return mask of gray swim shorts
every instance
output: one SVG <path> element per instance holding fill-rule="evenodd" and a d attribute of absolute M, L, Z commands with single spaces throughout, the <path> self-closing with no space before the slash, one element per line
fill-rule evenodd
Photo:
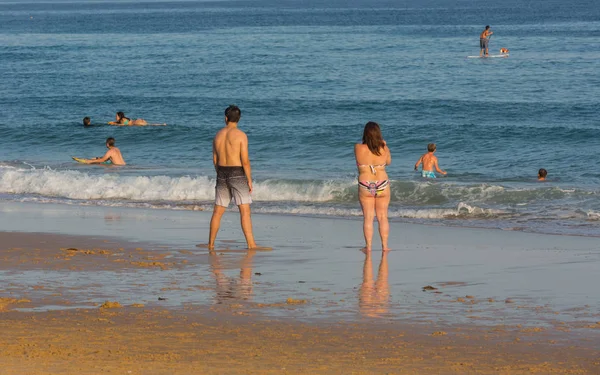
<path fill-rule="evenodd" d="M 485 38 L 480 38 L 480 49 L 487 49 L 488 47 L 489 39 Z"/>
<path fill-rule="evenodd" d="M 244 172 L 243 167 L 239 166 L 231 167 L 217 166 L 217 180 L 215 190 L 215 205 L 226 207 L 228 207 L 233 197 L 233 199 L 236 205 L 248 204 L 252 203 L 248 182 Z"/>

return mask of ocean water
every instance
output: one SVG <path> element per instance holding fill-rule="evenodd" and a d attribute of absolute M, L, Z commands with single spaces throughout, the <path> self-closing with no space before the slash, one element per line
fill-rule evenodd
<path fill-rule="evenodd" d="M 211 209 L 215 183 L 211 155 L 211 138 L 223 124 L 223 110 L 231 103 L 242 107 L 240 127 L 248 133 L 255 185 L 254 212 L 317 216 L 359 217 L 353 147 L 367 121 L 379 121 L 394 158 L 387 170 L 393 182 L 390 216 L 395 220 L 451 225 L 466 225 L 561 234 L 600 235 L 600 137 L 600 3 L 590 0 L 563 1 L 553 0 L 500 0 L 490 4 L 472 0 L 378 1 L 112 1 L 0 1 L 0 200 L 141 207 L 184 210 Z M 105 138 L 114 136 L 129 166 L 123 167 L 88 166 L 74 163 L 70 156 L 89 157 L 103 155 Z M 437 143 L 440 166 L 448 171 L 448 177 L 425 181 L 412 168 L 430 141 Z M 486 24 L 492 25 L 491 53 L 507 47 L 512 52 L 508 59 L 466 59 L 479 53 L 478 35 Z M 118 128 L 105 125 L 118 111 L 168 126 Z M 535 180 L 538 168 L 548 169 L 548 182 Z M 85 128 L 80 123 L 88 115 L 96 126 Z"/>

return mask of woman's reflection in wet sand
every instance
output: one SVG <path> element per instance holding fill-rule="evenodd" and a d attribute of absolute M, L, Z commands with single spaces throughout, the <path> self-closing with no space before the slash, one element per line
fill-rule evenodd
<path fill-rule="evenodd" d="M 231 263 L 227 260 L 213 251 L 209 252 L 210 264 L 210 268 L 215 278 L 216 283 L 215 300 L 215 304 L 220 304 L 247 301 L 251 299 L 253 294 L 252 279 L 252 260 L 257 251 L 249 250 L 241 260 L 237 259 Z M 240 267 L 239 278 L 227 276 L 224 272 L 226 270 Z"/>
<path fill-rule="evenodd" d="M 375 281 L 373 278 L 372 257 L 370 252 L 365 254 L 363 270 L 363 282 L 359 290 L 359 308 L 361 315 L 369 317 L 383 317 L 388 312 L 389 302 L 388 265 L 388 259 L 387 261 L 388 252 L 382 252 L 382 255 L 379 267 L 377 279 Z"/>

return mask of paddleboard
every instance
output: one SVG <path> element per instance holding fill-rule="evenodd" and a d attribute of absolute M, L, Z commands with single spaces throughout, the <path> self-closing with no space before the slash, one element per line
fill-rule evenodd
<path fill-rule="evenodd" d="M 87 163 L 86 163 L 86 159 L 82 158 L 74 157 L 72 157 L 72 159 L 79 163 L 89 164 Z M 110 160 L 102 163 L 100 164 L 111 164 Z"/>
<path fill-rule="evenodd" d="M 509 57 L 509 54 L 499 54 L 501 55 L 497 55 L 479 56 L 480 55 L 474 56 L 467 56 L 467 58 L 505 58 Z"/>

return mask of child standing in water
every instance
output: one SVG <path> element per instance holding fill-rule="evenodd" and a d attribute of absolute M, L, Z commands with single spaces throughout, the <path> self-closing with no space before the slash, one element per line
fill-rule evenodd
<path fill-rule="evenodd" d="M 427 147 L 428 152 L 420 157 L 420 158 L 416 163 L 414 168 L 416 172 L 420 164 L 423 164 L 422 171 L 422 178 L 436 178 L 434 170 L 443 175 L 446 175 L 447 173 L 439 168 L 438 163 L 438 159 L 434 154 L 436 150 L 436 145 L 433 143 L 429 143 Z"/>

